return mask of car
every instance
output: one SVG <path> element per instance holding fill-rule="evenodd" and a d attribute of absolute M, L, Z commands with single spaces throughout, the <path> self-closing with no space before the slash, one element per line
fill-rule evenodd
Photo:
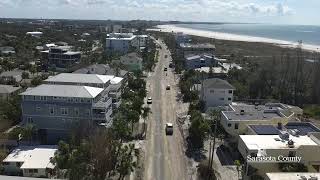
<path fill-rule="evenodd" d="M 172 62 L 169 64 L 169 68 L 173 68 L 173 63 Z"/>
<path fill-rule="evenodd" d="M 164 71 L 167 71 L 167 67 L 164 67 Z"/>
<path fill-rule="evenodd" d="M 150 96 L 147 100 L 147 104 L 152 104 L 152 98 Z"/>
<path fill-rule="evenodd" d="M 166 125 L 165 129 L 166 135 L 172 135 L 173 133 L 173 124 L 171 123 L 166 123 Z"/>
<path fill-rule="evenodd" d="M 166 90 L 170 90 L 170 85 L 167 85 Z"/>
<path fill-rule="evenodd" d="M 165 55 L 165 58 L 169 57 L 167 56 L 169 55 Z"/>

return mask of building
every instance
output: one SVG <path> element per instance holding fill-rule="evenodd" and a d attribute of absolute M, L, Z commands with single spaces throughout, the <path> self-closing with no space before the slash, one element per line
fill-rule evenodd
<path fill-rule="evenodd" d="M 320 178 L 320 173 L 301 172 L 300 172 L 274 172 L 270 173 L 266 173 L 265 178 L 265 180 L 319 180 Z"/>
<path fill-rule="evenodd" d="M 133 44 L 133 46 L 138 48 L 145 47 L 148 45 L 149 40 L 149 36 L 147 35 L 136 35 L 137 41 L 135 41 L 133 42 L 137 44 Z"/>
<path fill-rule="evenodd" d="M 112 97 L 112 106 L 114 109 L 119 107 L 121 102 L 121 99 L 122 89 L 125 83 L 124 78 L 118 77 L 111 75 L 86 74 L 67 73 L 62 73 L 44 80 L 45 83 L 49 84 L 70 85 L 89 86 L 93 87 L 102 88 L 108 93 L 108 97 Z"/>
<path fill-rule="evenodd" d="M 69 50 L 72 48 L 69 46 L 51 46 L 48 51 L 42 51 L 43 54 L 45 59 L 48 61 L 44 63 L 49 67 L 63 70 L 73 67 L 75 65 L 80 63 L 81 57 L 81 52 L 76 52 Z"/>
<path fill-rule="evenodd" d="M 113 25 L 112 28 L 112 32 L 115 33 L 121 33 L 122 25 Z"/>
<path fill-rule="evenodd" d="M 8 85 L 4 85 L 0 84 L 0 100 L 7 100 L 12 96 L 19 93 L 21 91 L 21 87 L 17 86 Z"/>
<path fill-rule="evenodd" d="M 177 32 L 175 35 L 176 44 L 179 45 L 182 43 L 190 43 L 191 41 L 191 39 L 189 35 L 185 34 L 182 32 Z"/>
<path fill-rule="evenodd" d="M 129 71 L 133 71 L 142 70 L 143 66 L 142 64 L 143 60 L 137 53 L 133 52 L 134 53 L 131 53 L 124 55 L 120 57 L 120 63 L 124 65 Z"/>
<path fill-rule="evenodd" d="M 200 95 L 200 99 L 205 102 L 206 109 L 210 107 L 227 106 L 232 103 L 233 99 L 233 92 L 235 89 L 233 86 L 226 81 L 221 79 L 215 78 L 211 78 L 213 79 L 206 79 L 202 81 L 201 86 Z"/>
<path fill-rule="evenodd" d="M 204 67 L 214 67 L 218 64 L 214 56 L 205 54 L 198 54 L 196 55 L 190 54 L 185 56 L 185 65 L 187 69 L 194 69 Z"/>
<path fill-rule="evenodd" d="M 3 165 L 5 174 L 10 175 L 22 175 L 26 177 L 50 177 L 50 175 L 53 172 L 54 166 L 50 161 L 54 156 L 54 154 L 57 150 L 57 146 L 42 145 L 38 146 L 20 146 L 14 149 L 3 161 Z"/>
<path fill-rule="evenodd" d="M 237 136 L 241 134 L 245 134 L 248 133 L 248 125 L 272 125 L 276 126 L 279 124 L 285 125 L 290 121 L 295 119 L 298 114 L 302 114 L 302 110 L 297 107 L 279 103 L 271 103 L 264 105 L 252 105 L 237 103 L 233 103 L 229 105 L 227 110 L 221 112 L 221 119 L 220 123 L 228 134 L 232 136 Z"/>
<path fill-rule="evenodd" d="M 320 153 L 320 146 L 319 133 L 311 133 L 307 135 L 298 135 L 290 131 L 281 131 L 280 135 L 240 135 L 238 146 L 239 151 L 245 161 L 244 172 L 244 179 L 249 179 L 253 175 L 258 175 L 263 176 L 267 173 L 272 172 L 282 172 L 278 165 L 281 163 L 298 163 L 302 164 L 308 168 L 308 172 L 320 172 L 320 156 L 316 156 Z"/>
<path fill-rule="evenodd" d="M 2 46 L 4 47 L 0 47 L 0 55 L 8 56 L 12 55 L 16 53 L 14 47 L 6 46 Z"/>
<path fill-rule="evenodd" d="M 82 74 L 90 74 L 107 75 L 111 75 L 121 77 L 125 79 L 126 79 L 128 75 L 128 71 L 127 71 L 120 69 L 112 68 L 107 64 L 95 64 L 84 68 L 79 69 L 73 72 L 73 73 Z"/>
<path fill-rule="evenodd" d="M 21 106 L 22 110 L 22 122 L 25 126 L 30 123 L 34 124 L 44 138 L 48 143 L 55 143 L 61 139 L 66 139 L 70 133 L 70 129 L 79 124 L 94 125 L 98 125 L 102 123 L 106 124 L 106 126 L 110 126 L 112 123 L 111 114 L 112 116 L 112 98 L 108 97 L 109 89 L 100 88 L 80 85 L 66 85 L 44 84 L 30 89 L 20 94 L 22 98 Z"/>
<path fill-rule="evenodd" d="M 182 43 L 180 44 L 179 45 L 179 50 L 183 57 L 189 54 L 196 54 L 203 53 L 210 54 L 214 55 L 215 53 L 215 45 L 209 43 L 205 43 L 201 44 L 200 43 L 196 44 L 190 43 Z"/>
<path fill-rule="evenodd" d="M 135 49 L 134 45 L 138 45 L 138 41 L 135 35 L 132 34 L 134 33 L 111 33 L 107 35 L 106 42 L 106 50 L 107 52 L 126 53 L 130 51 L 130 50 L 134 48 Z"/>
<path fill-rule="evenodd" d="M 17 69 L 15 69 L 11 71 L 5 71 L 0 74 L 0 78 L 5 81 L 10 81 L 14 80 L 16 82 L 20 82 L 22 80 L 22 76 L 23 72 L 27 72 L 27 73 L 29 72 Z"/>
<path fill-rule="evenodd" d="M 44 34 L 41 32 L 27 32 L 26 35 L 29 35 L 33 37 L 37 37 L 38 38 L 42 36 Z"/>

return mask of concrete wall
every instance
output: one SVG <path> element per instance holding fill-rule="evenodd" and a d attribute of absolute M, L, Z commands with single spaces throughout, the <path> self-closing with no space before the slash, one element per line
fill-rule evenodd
<path fill-rule="evenodd" d="M 207 88 L 201 90 L 201 99 L 205 101 L 207 109 L 209 107 L 224 106 L 232 103 L 233 100 L 233 90 L 229 89 L 221 89 Z M 232 92 L 230 95 L 229 90 L 231 90 Z"/>

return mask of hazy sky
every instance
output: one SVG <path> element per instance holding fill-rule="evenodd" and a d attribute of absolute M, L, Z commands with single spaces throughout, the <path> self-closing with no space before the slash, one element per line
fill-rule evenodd
<path fill-rule="evenodd" d="M 320 0 L 0 0 L 0 17 L 7 18 L 7 17 L 24 18 L 53 18 L 76 19 L 105 19 L 128 20 L 136 19 L 159 20 L 203 21 L 251 22 L 285 24 L 313 24 L 320 25 Z"/>

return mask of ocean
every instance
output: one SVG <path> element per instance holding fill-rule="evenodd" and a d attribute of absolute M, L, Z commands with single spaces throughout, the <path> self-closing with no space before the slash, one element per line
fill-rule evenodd
<path fill-rule="evenodd" d="M 282 25 L 260 24 L 176 24 L 177 27 L 189 28 L 197 30 L 202 30 L 216 32 L 226 33 L 239 35 L 243 35 L 255 37 L 259 37 L 272 39 L 288 41 L 293 42 L 297 42 L 301 40 L 304 44 L 316 45 L 320 45 L 320 26 L 306 25 Z"/>

